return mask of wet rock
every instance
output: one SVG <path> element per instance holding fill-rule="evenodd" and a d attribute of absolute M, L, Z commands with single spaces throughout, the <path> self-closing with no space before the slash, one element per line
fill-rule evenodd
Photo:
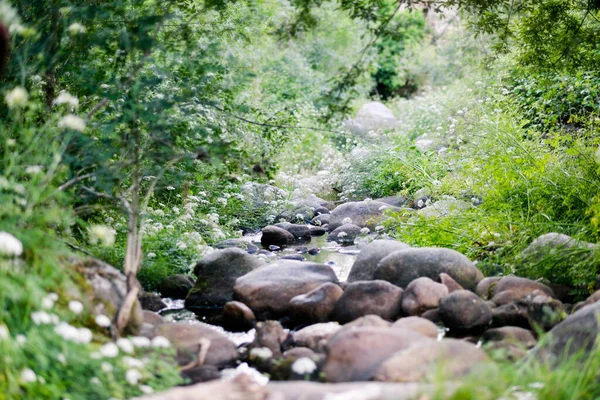
<path fill-rule="evenodd" d="M 235 344 L 224 335 L 210 327 L 202 324 L 174 323 L 166 323 L 156 327 L 154 331 L 155 336 L 165 336 L 177 350 L 177 361 L 179 365 L 183 366 L 197 360 L 201 344 L 201 342 L 207 343 L 208 349 L 203 365 L 210 365 L 218 367 L 222 367 L 233 364 L 239 357 Z"/>
<path fill-rule="evenodd" d="M 256 322 L 256 317 L 250 308 L 241 302 L 235 301 L 227 302 L 223 309 L 223 319 L 224 325 L 228 330 L 236 332 L 241 331 L 246 331 L 253 328 Z"/>
<path fill-rule="evenodd" d="M 330 210 L 328 208 L 321 206 L 316 208 L 315 208 L 314 212 L 316 216 L 324 214 L 330 214 Z"/>
<path fill-rule="evenodd" d="M 214 246 L 217 249 L 222 249 L 235 247 L 246 251 L 250 254 L 254 254 L 259 250 L 257 246 L 249 241 L 245 239 L 229 239 L 221 241 Z"/>
<path fill-rule="evenodd" d="M 330 322 L 326 323 L 320 323 L 308 326 L 293 333 L 293 338 L 297 346 L 306 347 L 318 352 L 323 352 L 325 344 L 329 338 L 340 330 L 342 326 L 334 322 Z"/>
<path fill-rule="evenodd" d="M 345 324 L 343 326 L 344 329 L 350 329 L 363 327 L 376 328 L 386 328 L 391 326 L 393 324 L 389 321 L 385 320 L 379 316 L 375 315 L 366 315 Z"/>
<path fill-rule="evenodd" d="M 319 254 L 320 253 L 320 249 L 318 248 L 309 248 L 308 250 L 308 254 L 313 255 Z"/>
<path fill-rule="evenodd" d="M 305 240 L 310 239 L 311 236 L 310 229 L 307 225 L 303 224 L 293 224 L 286 222 L 282 223 L 278 223 L 273 226 L 275 226 L 285 230 L 292 234 L 296 240 Z"/>
<path fill-rule="evenodd" d="M 310 222 L 311 225 L 318 226 L 320 227 L 329 224 L 331 220 L 331 214 L 320 214 L 313 218 Z"/>
<path fill-rule="evenodd" d="M 487 330 L 482 336 L 481 339 L 485 342 L 506 342 L 516 344 L 526 348 L 530 348 L 536 345 L 537 341 L 531 331 L 520 327 L 512 326 L 504 326 L 506 327 L 495 328 Z"/>
<path fill-rule="evenodd" d="M 328 382 L 341 382 L 366 381 L 372 378 L 382 362 L 398 351 L 402 350 L 419 341 L 433 341 L 416 332 L 402 329 L 382 328 L 354 328 L 352 329 L 343 329 L 331 337 L 326 346 L 327 358 L 324 368 L 325 378 Z"/>
<path fill-rule="evenodd" d="M 310 235 L 314 237 L 321 236 L 325 235 L 327 233 L 326 229 L 322 227 L 313 226 L 311 227 L 310 228 Z"/>
<path fill-rule="evenodd" d="M 411 330 L 419 333 L 424 336 L 436 339 L 438 335 L 438 329 L 436 325 L 429 320 L 420 317 L 413 316 L 409 317 L 401 318 L 392 324 L 392 328 L 397 328 Z"/>
<path fill-rule="evenodd" d="M 342 244 L 352 244 L 356 238 L 360 235 L 361 228 L 353 224 L 345 224 L 330 232 L 327 241 L 336 241 Z"/>
<path fill-rule="evenodd" d="M 333 319 L 342 323 L 349 322 L 363 316 L 371 314 L 376 315 L 388 320 L 395 320 L 400 313 L 400 300 L 403 292 L 402 289 L 388 282 L 375 280 L 376 281 L 359 281 L 351 283 L 345 288 L 344 292 L 338 301 L 332 315 Z"/>
<path fill-rule="evenodd" d="M 460 290 L 464 290 L 464 288 L 459 284 L 451 277 L 447 274 L 442 272 L 439 276 L 440 282 L 445 285 L 448 289 L 448 292 L 451 293 L 454 291 Z"/>
<path fill-rule="evenodd" d="M 176 299 L 185 299 L 188 293 L 193 287 L 195 283 L 194 279 L 190 275 L 176 274 L 167 277 L 160 282 L 158 286 L 158 290 L 162 297 L 166 297 Z"/>
<path fill-rule="evenodd" d="M 211 381 L 215 380 L 220 379 L 221 375 L 218 368 L 214 366 L 208 365 L 204 365 L 180 371 L 181 376 L 190 380 L 190 383 L 193 384 Z"/>
<path fill-rule="evenodd" d="M 256 323 L 256 334 L 255 339 L 250 348 L 267 348 L 271 351 L 274 358 L 279 358 L 282 354 L 282 345 L 286 340 L 289 332 L 283 328 L 281 324 L 277 321 L 265 321 Z"/>
<path fill-rule="evenodd" d="M 410 246 L 404 243 L 393 240 L 375 240 L 362 248 L 353 265 L 350 271 L 347 281 L 352 282 L 363 280 L 373 280 L 375 271 L 379 262 L 388 255 L 396 251 L 410 248 Z"/>
<path fill-rule="evenodd" d="M 108 316 L 112 321 L 120 309 L 127 293 L 127 285 L 125 276 L 117 269 L 99 260 L 91 258 L 85 259 L 73 259 L 73 269 L 79 273 L 86 281 L 91 289 L 91 299 L 93 306 L 93 312 L 97 315 L 102 314 Z M 137 335 L 142 327 L 143 321 L 142 307 L 137 299 L 132 308 L 132 312 L 128 323 L 124 331 L 125 334 Z"/>
<path fill-rule="evenodd" d="M 259 259 L 250 255 L 242 249 L 234 248 L 222 249 L 209 254 L 197 263 L 194 269 L 194 273 L 198 278 L 194 286 L 186 298 L 185 303 L 185 308 L 194 311 L 201 310 L 207 307 L 222 307 L 226 303 L 232 300 L 233 294 L 233 287 L 236 279 L 261 266 L 264 263 Z"/>
<path fill-rule="evenodd" d="M 360 202 L 350 202 L 340 205 L 333 210 L 330 215 L 329 229 L 331 231 L 336 229 L 344 224 L 349 223 L 356 225 L 362 228 L 367 227 L 372 230 L 380 223 L 384 215 L 384 210 L 391 207 L 387 204 L 375 201 L 364 201 Z"/>
<path fill-rule="evenodd" d="M 288 255 L 283 256 L 279 259 L 286 260 L 306 261 L 306 258 L 299 254 L 290 254 Z"/>
<path fill-rule="evenodd" d="M 333 270 L 327 265 L 289 260 L 279 260 L 255 270 L 235 280 L 234 295 L 235 299 L 247 305 L 254 312 L 258 319 L 264 319 L 269 316 L 282 316 L 289 310 L 291 299 L 299 295 L 305 294 L 325 283 L 339 284 L 337 278 Z"/>
<path fill-rule="evenodd" d="M 343 293 L 342 289 L 339 285 L 332 283 L 326 283 L 305 294 L 294 297 L 290 301 L 290 313 L 294 321 L 307 323 L 327 322 L 334 309 L 336 304 Z"/>
<path fill-rule="evenodd" d="M 159 314 L 148 310 L 144 310 L 143 313 L 143 320 L 144 324 L 149 324 L 153 326 L 161 324 L 165 322 L 163 317 Z"/>
<path fill-rule="evenodd" d="M 417 316 L 422 314 L 426 311 L 430 309 L 438 308 L 442 298 L 448 295 L 448 288 L 443 284 L 435 282 L 429 278 L 424 277 L 415 279 L 406 287 L 401 302 L 403 311 L 410 316 Z"/>
<path fill-rule="evenodd" d="M 462 291 L 456 291 L 443 298 L 440 302 L 439 310 L 441 319 L 446 327 L 461 332 L 485 328 L 492 320 L 492 308 L 479 297 L 475 294 L 469 291 L 464 290 Z"/>
<path fill-rule="evenodd" d="M 263 228 L 262 231 L 261 243 L 263 247 L 268 247 L 272 245 L 279 246 L 285 246 L 294 243 L 295 239 L 293 235 L 289 232 L 283 229 L 276 226 L 269 225 Z"/>
<path fill-rule="evenodd" d="M 161 297 L 154 293 L 147 292 L 143 292 L 138 295 L 138 299 L 141 305 L 143 310 L 147 310 L 157 312 L 167 307 L 167 305 L 162 301 Z"/>
<path fill-rule="evenodd" d="M 374 380 L 388 382 L 416 382 L 428 379 L 433 381 L 442 368 L 445 379 L 455 379 L 465 376 L 477 366 L 488 361 L 488 358 L 484 351 L 473 344 L 464 341 L 451 339 L 445 339 L 441 341 L 423 341 L 415 343 L 405 349 L 399 351 L 382 363 L 374 375 Z"/>
<path fill-rule="evenodd" d="M 483 276 L 468 258 L 454 250 L 442 248 L 410 248 L 397 251 L 388 255 L 380 261 L 374 275 L 375 279 L 382 279 L 404 288 L 415 279 L 422 277 L 426 277 L 436 280 L 441 273 L 446 273 L 462 286 L 467 289 L 474 289 Z"/>
<path fill-rule="evenodd" d="M 527 313 L 530 326 L 535 329 L 540 329 L 544 331 L 548 331 L 560 322 L 566 317 L 566 312 L 561 302 L 548 296 L 538 295 L 533 298 L 528 304 Z"/>

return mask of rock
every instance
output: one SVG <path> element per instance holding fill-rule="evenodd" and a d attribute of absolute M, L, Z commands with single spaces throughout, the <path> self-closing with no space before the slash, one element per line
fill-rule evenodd
<path fill-rule="evenodd" d="M 350 329 L 363 327 L 374 328 L 386 328 L 391 326 L 393 324 L 389 321 L 385 320 L 379 316 L 375 315 L 366 315 L 343 325 L 343 329 Z"/>
<path fill-rule="evenodd" d="M 497 307 L 492 310 L 493 318 L 492 326 L 496 327 L 511 326 L 518 326 L 526 329 L 530 329 L 527 308 L 527 304 L 519 302 L 515 302 Z"/>
<path fill-rule="evenodd" d="M 359 236 L 361 232 L 361 228 L 359 226 L 352 224 L 345 224 L 341 226 L 330 232 L 327 241 L 336 241 L 341 244 L 354 243 L 354 240 Z"/>
<path fill-rule="evenodd" d="M 486 343 L 483 347 L 484 349 L 495 360 L 500 360 L 514 362 L 518 361 L 524 358 L 528 353 L 527 349 L 521 345 L 506 341 L 494 341 Z"/>
<path fill-rule="evenodd" d="M 310 229 L 307 225 L 301 224 L 293 224 L 286 222 L 278 223 L 273 226 L 286 230 L 294 236 L 295 240 L 306 240 L 311 238 L 311 234 Z"/>
<path fill-rule="evenodd" d="M 166 323 L 156 327 L 154 332 L 156 336 L 165 336 L 177 350 L 177 362 L 181 367 L 197 359 L 200 348 L 200 342 L 202 338 L 211 341 L 204 361 L 204 365 L 210 365 L 218 367 L 222 367 L 233 364 L 239 357 L 235 344 L 224 335 L 207 325 L 199 323 L 195 324 L 181 323 Z"/>
<path fill-rule="evenodd" d="M 306 261 L 306 258 L 299 254 L 290 254 L 288 255 L 283 256 L 279 259 L 286 260 Z"/>
<path fill-rule="evenodd" d="M 327 208 L 322 206 L 315 208 L 314 212 L 316 216 L 323 214 L 329 214 L 330 212 L 331 211 Z M 333 210 L 333 207 L 332 208 Z"/>
<path fill-rule="evenodd" d="M 382 362 L 398 351 L 402 350 L 414 343 L 420 341 L 433 341 L 413 331 L 400 329 L 384 328 L 355 328 L 351 329 L 343 329 L 331 337 L 326 346 L 327 358 L 324 368 L 325 378 L 327 382 L 341 382 L 366 381 L 372 378 Z"/>
<path fill-rule="evenodd" d="M 331 218 L 331 214 L 320 214 L 312 219 L 310 222 L 311 225 L 318 226 L 322 226 L 330 223 Z"/>
<path fill-rule="evenodd" d="M 297 208 L 302 207 L 317 209 L 320 208 L 324 208 L 330 210 L 334 208 L 334 204 L 328 201 L 318 197 L 314 194 L 309 192 L 308 193 L 298 189 L 295 189 L 292 194 L 291 199 L 291 203 L 295 205 Z"/>
<path fill-rule="evenodd" d="M 117 269 L 99 260 L 91 258 L 86 259 L 73 259 L 73 269 L 76 271 L 84 278 L 91 289 L 90 293 L 92 298 L 93 312 L 97 315 L 101 314 L 107 316 L 113 321 L 120 308 L 127 293 L 127 285 L 125 276 Z M 137 335 L 142 327 L 143 321 L 142 307 L 137 299 L 132 308 L 132 312 L 128 323 L 123 333 L 133 335 Z"/>
<path fill-rule="evenodd" d="M 419 210 L 417 214 L 426 218 L 439 217 L 443 217 L 451 215 L 455 215 L 460 213 L 468 209 L 473 208 L 473 205 L 462 200 L 450 199 L 446 200 L 441 200 L 431 204 Z"/>
<path fill-rule="evenodd" d="M 224 325 L 228 330 L 237 332 L 238 331 L 246 331 L 253 328 L 256 322 L 256 317 L 250 308 L 241 302 L 231 301 L 224 305 L 223 312 L 223 319 Z"/>
<path fill-rule="evenodd" d="M 221 375 L 217 367 L 208 365 L 204 365 L 180 371 L 181 376 L 190 380 L 192 385 L 193 384 L 205 382 L 212 381 L 220 379 Z"/>
<path fill-rule="evenodd" d="M 396 207 L 402 207 L 408 205 L 409 201 L 407 198 L 400 196 L 389 196 L 387 197 L 386 197 L 375 199 L 375 201 L 387 204 Z"/>
<path fill-rule="evenodd" d="M 491 307 L 475 294 L 464 289 L 463 291 L 456 291 L 443 298 L 440 302 L 439 310 L 441 319 L 446 327 L 461 332 L 480 329 L 488 326 L 492 319 L 492 311 Z"/>
<path fill-rule="evenodd" d="M 409 317 L 401 318 L 392 324 L 392 328 L 398 328 L 415 331 L 423 335 L 424 336 L 436 339 L 438 335 L 438 329 L 436 325 L 432 322 L 426 319 L 420 317 L 413 316 Z"/>
<path fill-rule="evenodd" d="M 520 299 L 525 297 L 535 291 L 540 291 L 551 297 L 555 297 L 553 291 L 547 286 L 539 282 L 524 278 L 513 276 L 506 276 L 491 284 L 488 290 L 492 297 L 493 297 L 505 291 L 512 291 L 514 296 Z"/>
<path fill-rule="evenodd" d="M 428 379 L 434 381 L 441 368 L 445 379 L 456 379 L 466 375 L 477 366 L 488 361 L 488 358 L 484 351 L 473 344 L 464 341 L 451 339 L 445 339 L 441 341 L 423 341 L 412 344 L 407 348 L 399 351 L 383 362 L 374 375 L 374 380 L 388 382 L 416 382 Z"/>
<path fill-rule="evenodd" d="M 521 256 L 523 262 L 539 262 L 542 258 L 546 258 L 551 254 L 556 254 L 561 253 L 561 258 L 568 257 L 573 260 L 585 261 L 591 255 L 591 251 L 596 250 L 598 245 L 578 240 L 563 234 L 553 232 L 542 235 L 537 238 L 522 252 Z M 591 250 L 587 253 L 585 250 Z"/>
<path fill-rule="evenodd" d="M 329 338 L 343 327 L 334 322 L 329 322 L 327 323 L 320 323 L 308 326 L 293 333 L 293 338 L 297 346 L 306 347 L 318 352 L 323 352 L 325 344 Z"/>
<path fill-rule="evenodd" d="M 147 310 L 157 312 L 167 307 L 167 305 L 162 301 L 161 297 L 154 293 L 147 292 L 143 292 L 138 295 L 138 299 L 141 305 L 143 310 Z"/>
<path fill-rule="evenodd" d="M 232 300 L 234 283 L 237 278 L 254 270 L 263 265 L 261 260 L 238 248 L 228 248 L 223 250 L 219 250 L 209 254 L 197 263 L 194 269 L 194 273 L 198 278 L 194 286 L 186 298 L 185 303 L 185 308 L 194 311 L 209 307 L 222 307 L 226 303 Z"/>
<path fill-rule="evenodd" d="M 331 212 L 329 226 L 330 232 L 347 223 L 351 223 L 362 228 L 367 227 L 373 231 L 383 218 L 385 209 L 393 207 L 387 204 L 375 201 L 363 201 L 361 202 L 350 202 L 342 204 L 337 207 Z"/>
<path fill-rule="evenodd" d="M 467 289 L 474 289 L 479 281 L 483 278 L 481 273 L 467 257 L 453 250 L 442 248 L 410 248 L 397 251 L 388 255 L 380 261 L 374 275 L 375 279 L 383 279 L 403 288 L 415 279 L 422 277 L 426 277 L 436 280 L 441 273 L 446 273 L 462 286 Z"/>
<path fill-rule="evenodd" d="M 447 274 L 442 272 L 439 276 L 439 278 L 442 284 L 443 284 L 448 288 L 448 292 L 451 293 L 454 291 L 460 290 L 464 290 L 464 288 L 459 284 L 451 277 Z"/>
<path fill-rule="evenodd" d="M 251 348 L 268 348 L 272 353 L 274 358 L 278 358 L 282 355 L 281 346 L 287 339 L 288 333 L 278 321 L 265 321 L 256 323 L 256 334 L 254 342 L 252 343 Z"/>
<path fill-rule="evenodd" d="M 214 247 L 217 249 L 222 249 L 234 247 L 239 248 L 246 251 L 250 254 L 254 254 L 259 250 L 257 246 L 249 241 L 244 239 L 228 239 L 217 243 Z"/>
<path fill-rule="evenodd" d="M 294 297 L 290 301 L 290 314 L 294 321 L 309 323 L 327 322 L 334 309 L 336 304 L 343 293 L 342 289 L 339 285 L 332 283 L 326 283 L 305 294 Z"/>
<path fill-rule="evenodd" d="M 402 297 L 402 310 L 407 314 L 411 316 L 418 316 L 430 309 L 438 308 L 442 298 L 448 295 L 448 288 L 443 284 L 435 282 L 429 278 L 425 277 L 414 279 L 407 287 Z"/>
<path fill-rule="evenodd" d="M 261 245 L 264 247 L 269 247 L 270 245 L 281 246 L 289 245 L 294 243 L 295 239 L 293 235 L 289 232 L 283 229 L 276 226 L 269 225 L 263 228 L 262 230 Z"/>
<path fill-rule="evenodd" d="M 504 326 L 506 327 L 495 328 L 487 330 L 482 336 L 481 339 L 485 342 L 506 342 L 520 345 L 525 348 L 530 348 L 536 345 L 537 341 L 531 331 L 520 327 L 510 326 Z"/>
<path fill-rule="evenodd" d="M 476 292 L 481 298 L 485 299 L 489 299 L 494 296 L 490 293 L 492 288 L 502 277 L 485 277 L 477 284 L 476 288 Z"/>
<path fill-rule="evenodd" d="M 372 131 L 386 130 L 394 128 L 398 125 L 398 121 L 390 110 L 383 104 L 379 102 L 367 102 L 359 110 L 355 118 L 345 122 L 346 126 L 352 133 L 360 135 L 366 135 Z"/>
<path fill-rule="evenodd" d="M 310 226 L 310 235 L 313 237 L 326 235 L 324 234 L 327 233 L 327 232 L 325 228 L 321 227 L 312 226 L 311 228 Z"/>
<path fill-rule="evenodd" d="M 421 315 L 421 317 L 434 323 L 435 324 L 441 323 L 441 319 L 439 313 L 439 308 L 435 308 L 437 309 L 432 309 L 425 312 Z"/>
<path fill-rule="evenodd" d="M 289 309 L 291 299 L 299 295 L 305 294 L 325 283 L 339 284 L 337 278 L 331 267 L 321 264 L 288 260 L 278 260 L 270 264 L 254 270 L 236 280 L 234 288 L 234 298 L 248 306 L 254 312 L 258 319 L 270 316 L 279 316 L 285 314 Z"/>
<path fill-rule="evenodd" d="M 332 315 L 333 319 L 342 323 L 350 322 L 360 317 L 371 314 L 377 315 L 388 320 L 395 320 L 400 313 L 400 300 L 403 292 L 402 289 L 388 282 L 375 280 L 376 281 L 360 281 L 354 282 L 348 285 L 339 299 Z"/>
<path fill-rule="evenodd" d="M 579 310 L 554 327 L 546 336 L 544 341 L 539 343 L 533 351 L 536 358 L 545 360 L 554 364 L 564 356 L 569 356 L 580 353 L 587 354 L 591 352 L 595 345 L 600 332 L 599 326 L 600 316 L 600 303 L 594 303 Z"/>
<path fill-rule="evenodd" d="M 548 331 L 560 322 L 566 317 L 566 313 L 562 304 L 560 301 L 544 295 L 537 295 L 528 303 L 527 313 L 530 326 L 535 329 L 540 329 L 544 331 Z"/>
<path fill-rule="evenodd" d="M 363 247 L 357 257 L 350 271 L 347 281 L 352 282 L 363 280 L 373 280 L 375 271 L 379 262 L 388 255 L 396 251 L 410 248 L 410 246 L 404 243 L 393 240 L 375 240 Z"/>
<path fill-rule="evenodd" d="M 176 274 L 167 277 L 160 282 L 158 286 L 158 290 L 162 297 L 166 297 L 176 299 L 185 299 L 188 293 L 193 287 L 195 283 L 193 278 L 190 275 Z"/>
<path fill-rule="evenodd" d="M 311 349 L 307 347 L 294 347 L 284 352 L 282 356 L 285 359 L 292 359 L 294 360 L 300 358 L 311 358 L 315 356 L 315 352 Z"/>
<path fill-rule="evenodd" d="M 159 314 L 148 310 L 144 310 L 143 313 L 143 323 L 145 324 L 149 324 L 153 326 L 161 324 L 165 322 L 163 317 Z"/>

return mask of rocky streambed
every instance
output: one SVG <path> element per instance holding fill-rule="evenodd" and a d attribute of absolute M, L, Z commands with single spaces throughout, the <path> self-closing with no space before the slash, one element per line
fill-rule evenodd
<path fill-rule="evenodd" d="M 182 375 L 198 384 L 147 397 L 165 399 L 275 398 L 279 399 L 412 398 L 433 391 L 430 381 L 439 381 L 441 372 L 448 384 L 444 390 L 452 391 L 456 381 L 497 357 L 517 360 L 527 357 L 542 362 L 552 362 L 565 351 L 589 350 L 596 341 L 600 303 L 594 303 L 600 296 L 596 293 L 583 303 L 571 304 L 563 288 L 544 282 L 513 276 L 484 277 L 471 260 L 454 250 L 441 248 L 415 248 L 378 234 L 377 224 L 387 207 L 371 201 L 342 206 L 300 223 L 284 223 L 265 227 L 260 234 L 219 243 L 216 251 L 199 261 L 194 270 L 195 282 L 184 276 L 169 277 L 160 290 L 180 299 L 167 299 L 158 313 L 145 310 L 142 333 L 147 336 L 164 336 L 176 347 Z M 571 238 L 551 233 L 534 241 L 526 253 L 533 256 L 551 248 L 590 245 L 574 242 Z M 538 345 L 539 333 L 549 331 L 548 340 Z M 146 309 L 152 303 L 142 299 Z"/>

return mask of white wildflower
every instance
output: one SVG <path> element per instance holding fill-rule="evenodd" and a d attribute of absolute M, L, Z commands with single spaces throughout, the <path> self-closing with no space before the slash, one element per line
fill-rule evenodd
<path fill-rule="evenodd" d="M 154 393 L 154 389 L 150 386 L 146 385 L 140 385 L 139 388 L 142 392 L 142 393 L 146 394 L 150 394 Z"/>
<path fill-rule="evenodd" d="M 366 235 L 370 233 L 370 229 L 367 227 L 365 227 L 360 230 L 360 232 L 361 234 Z"/>
<path fill-rule="evenodd" d="M 347 217 L 348 218 L 344 218 L 342 221 L 342 224 L 352 224 L 352 219 Z"/>
<path fill-rule="evenodd" d="M 5 340 L 9 339 L 10 335 L 8 328 L 4 324 L 0 324 L 0 340 Z"/>
<path fill-rule="evenodd" d="M 125 338 L 118 338 L 116 342 L 117 346 L 124 352 L 130 354 L 134 353 L 134 347 L 132 343 L 129 339 Z"/>
<path fill-rule="evenodd" d="M 156 254 L 157 253 L 151 252 L 147 254 L 147 258 L 151 259 L 156 258 Z"/>
<path fill-rule="evenodd" d="M 165 348 L 170 346 L 170 342 L 166 337 L 162 336 L 157 336 L 152 339 L 151 344 L 152 342 L 152 347 L 159 348 Z"/>
<path fill-rule="evenodd" d="M 6 143 L 7 147 L 12 147 L 16 145 L 16 140 L 11 138 L 10 138 L 6 140 Z"/>
<path fill-rule="evenodd" d="M 61 353 L 60 352 L 57 356 L 58 361 L 62 363 L 62 364 L 66 364 L 67 361 L 65 355 Z"/>
<path fill-rule="evenodd" d="M 141 380 L 143 376 L 142 375 L 138 370 L 134 369 L 128 369 L 126 373 L 125 378 L 128 383 L 132 385 L 137 385 L 140 380 Z"/>
<path fill-rule="evenodd" d="M 304 216 L 301 214 L 299 213 L 295 215 L 295 219 L 300 220 L 304 220 Z"/>
<path fill-rule="evenodd" d="M 77 97 L 73 96 L 65 91 L 61 91 L 60 93 L 53 102 L 54 105 L 66 105 L 69 110 L 73 110 L 78 108 L 79 106 L 79 101 Z"/>
<path fill-rule="evenodd" d="M 22 108 L 28 103 L 29 99 L 29 95 L 26 89 L 22 87 L 17 87 L 8 92 L 5 96 L 5 100 L 7 104 L 10 109 L 17 108 Z"/>
<path fill-rule="evenodd" d="M 52 297 L 50 296 L 46 296 L 42 298 L 41 303 L 41 307 L 44 309 L 49 309 L 53 308 L 54 304 L 54 301 Z"/>
<path fill-rule="evenodd" d="M 22 243 L 18 239 L 8 232 L 4 232 L 0 231 L 0 255 L 13 256 L 17 257 L 21 255 L 23 251 L 23 247 Z"/>
<path fill-rule="evenodd" d="M 107 362 L 103 362 L 101 365 L 101 370 L 106 373 L 109 373 L 113 371 L 113 365 Z"/>
<path fill-rule="evenodd" d="M 74 36 L 78 34 L 84 33 L 86 32 L 86 28 L 80 23 L 77 22 L 73 23 L 67 28 L 70 34 Z"/>
<path fill-rule="evenodd" d="M 88 229 L 89 240 L 91 244 L 100 244 L 106 247 L 110 247 L 115 244 L 116 231 L 113 229 L 103 225 L 91 225 Z"/>
<path fill-rule="evenodd" d="M 75 340 L 79 343 L 86 344 L 91 342 L 93 335 L 91 331 L 87 328 L 79 328 L 77 331 L 77 340 Z"/>
<path fill-rule="evenodd" d="M 68 304 L 69 309 L 75 314 L 78 315 L 82 312 L 84 308 L 83 304 L 79 301 L 75 300 L 71 300 Z"/>
<path fill-rule="evenodd" d="M 125 366 L 129 368 L 140 368 L 140 369 L 144 368 L 144 362 L 138 359 L 127 356 L 126 356 L 122 358 L 122 361 Z"/>
<path fill-rule="evenodd" d="M 375 231 L 380 232 L 384 230 L 384 227 L 382 226 L 376 226 L 375 229 Z"/>
<path fill-rule="evenodd" d="M 89 382 L 95 385 L 101 385 L 101 382 L 99 378 L 97 377 L 93 377 L 89 380 L 91 381 Z"/>
<path fill-rule="evenodd" d="M 181 250 L 185 250 L 187 248 L 187 244 L 181 241 L 179 241 L 176 243 L 176 247 Z"/>
<path fill-rule="evenodd" d="M 99 352 L 102 357 L 109 358 L 113 358 L 117 356 L 119 352 L 119 348 L 116 344 L 112 342 L 109 342 L 105 344 L 100 348 Z"/>
<path fill-rule="evenodd" d="M 95 321 L 98 326 L 103 327 L 109 327 L 111 324 L 111 320 L 106 316 L 102 314 L 100 314 L 95 317 Z"/>
<path fill-rule="evenodd" d="M 63 117 L 58 123 L 58 127 L 61 128 L 69 129 L 81 132 L 85 131 L 85 121 L 81 118 L 77 116 L 72 114 L 68 114 Z"/>
<path fill-rule="evenodd" d="M 36 311 L 31 314 L 32 321 L 37 325 L 50 324 L 53 322 L 53 318 L 51 314 L 47 313 L 44 311 Z"/>
<path fill-rule="evenodd" d="M 292 371 L 300 375 L 310 374 L 315 371 L 317 367 L 314 361 L 307 357 L 303 357 L 298 359 L 293 363 L 291 367 Z"/>
<path fill-rule="evenodd" d="M 21 383 L 32 383 L 36 381 L 37 380 L 37 376 L 34 371 L 28 368 L 21 370 L 20 379 Z"/>
<path fill-rule="evenodd" d="M 170 191 L 176 190 L 175 189 L 175 187 L 171 186 L 167 186 L 166 189 Z"/>
<path fill-rule="evenodd" d="M 154 214 L 157 216 L 161 217 L 165 216 L 165 212 L 163 210 L 159 209 L 158 209 L 154 211 Z"/>
<path fill-rule="evenodd" d="M 180 209 L 178 207 L 174 206 L 172 209 L 172 210 L 177 216 L 180 212 Z"/>
<path fill-rule="evenodd" d="M 269 348 L 265 347 L 256 347 L 258 348 L 253 348 L 250 352 L 250 356 L 253 358 L 263 359 L 264 360 L 269 359 L 273 357 L 273 353 L 272 352 Z"/>
<path fill-rule="evenodd" d="M 37 165 L 30 165 L 32 166 L 27 166 L 25 169 L 25 173 L 29 174 L 30 175 L 35 175 L 39 174 L 43 172 L 43 168 L 41 166 Z"/>
<path fill-rule="evenodd" d="M 146 337 L 140 336 L 134 336 L 130 338 L 130 339 L 132 343 L 135 347 L 141 348 L 150 347 L 151 343 L 150 339 Z"/>
<path fill-rule="evenodd" d="M 348 234 L 346 232 L 342 231 L 343 232 L 339 232 L 337 237 L 339 238 L 343 238 L 348 236 Z"/>
<path fill-rule="evenodd" d="M 25 335 L 21 334 L 17 334 L 19 335 L 16 335 L 15 340 L 16 340 L 18 344 L 22 345 L 26 343 L 27 339 Z"/>

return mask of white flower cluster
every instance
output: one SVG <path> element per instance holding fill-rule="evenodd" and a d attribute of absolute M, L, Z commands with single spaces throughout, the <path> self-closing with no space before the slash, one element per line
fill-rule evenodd
<path fill-rule="evenodd" d="M 72 23 L 67 29 L 72 36 L 74 36 L 78 34 L 84 33 L 86 32 L 86 28 L 81 23 L 75 22 L 76 23 Z"/>
<path fill-rule="evenodd" d="M 89 329 L 85 328 L 77 328 L 65 322 L 61 322 L 55 326 L 54 331 L 65 340 L 84 344 L 90 343 L 92 339 L 92 333 Z"/>
<path fill-rule="evenodd" d="M 100 244 L 106 247 L 114 246 L 116 234 L 116 230 L 103 225 L 91 225 L 88 229 L 89 240 L 91 244 Z"/>
<path fill-rule="evenodd" d="M 20 240 L 19 240 L 11 234 L 7 232 L 0 231 L 0 255 L 12 257 L 18 257 L 22 254 L 23 250 L 23 246 Z"/>
<path fill-rule="evenodd" d="M 69 110 L 73 110 L 78 108 L 79 106 L 79 99 L 74 96 L 73 96 L 65 91 L 61 91 L 57 97 L 53 102 L 54 105 L 66 105 Z"/>
<path fill-rule="evenodd" d="M 76 131 L 83 132 L 86 126 L 85 121 L 81 118 L 75 115 L 71 114 L 66 114 L 58 123 L 59 128 L 75 130 Z"/>
<path fill-rule="evenodd" d="M 5 96 L 5 100 L 10 110 L 11 109 L 22 108 L 26 106 L 29 100 L 29 95 L 26 89 L 22 87 L 17 87 L 9 91 Z"/>

